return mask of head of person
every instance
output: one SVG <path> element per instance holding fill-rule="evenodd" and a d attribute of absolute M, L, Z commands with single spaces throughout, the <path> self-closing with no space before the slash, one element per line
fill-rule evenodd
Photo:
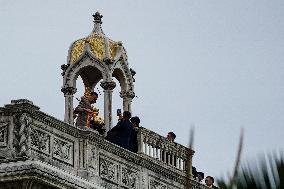
<path fill-rule="evenodd" d="M 89 96 L 87 98 L 88 100 L 91 104 L 96 103 L 97 97 L 98 99 L 98 94 L 95 92 L 91 92 Z"/>
<path fill-rule="evenodd" d="M 205 184 L 208 186 L 212 186 L 214 182 L 214 178 L 211 176 L 207 176 L 205 179 Z"/>
<path fill-rule="evenodd" d="M 135 127 L 139 127 L 140 121 L 139 117 L 135 116 L 136 117 L 132 117 L 130 120 L 134 126 Z"/>
<path fill-rule="evenodd" d="M 131 113 L 128 111 L 124 111 L 123 114 L 123 119 L 125 119 L 129 120 L 131 117 Z"/>
<path fill-rule="evenodd" d="M 171 141 L 174 141 L 176 137 L 176 136 L 173 132 L 169 132 L 167 135 L 167 139 Z"/>
<path fill-rule="evenodd" d="M 202 172 L 197 172 L 197 178 L 200 183 L 204 178 L 204 173 Z"/>

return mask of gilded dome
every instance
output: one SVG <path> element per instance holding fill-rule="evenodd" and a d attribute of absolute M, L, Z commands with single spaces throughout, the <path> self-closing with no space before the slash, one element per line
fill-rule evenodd
<path fill-rule="evenodd" d="M 101 20 L 102 16 L 101 14 L 97 12 L 94 16 L 93 14 L 94 20 L 94 28 L 91 34 L 88 36 L 84 38 L 77 40 L 74 42 L 72 44 L 69 51 L 69 61 L 67 61 L 71 64 L 75 63 L 81 56 L 84 52 L 86 48 L 86 45 L 89 45 L 91 53 L 99 60 L 102 61 L 107 58 L 113 60 L 114 60 L 115 56 L 116 56 L 118 47 L 121 46 L 121 42 L 116 42 L 106 37 L 101 27 L 102 22 Z"/>

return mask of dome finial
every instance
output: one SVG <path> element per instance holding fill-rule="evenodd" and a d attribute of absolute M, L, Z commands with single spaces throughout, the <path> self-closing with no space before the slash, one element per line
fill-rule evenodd
<path fill-rule="evenodd" d="M 98 11 L 93 15 L 92 15 L 94 19 L 94 21 L 92 22 L 102 24 L 101 18 L 103 17 Z"/>

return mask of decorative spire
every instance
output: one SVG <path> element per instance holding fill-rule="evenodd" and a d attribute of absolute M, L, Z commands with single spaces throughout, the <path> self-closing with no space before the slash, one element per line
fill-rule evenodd
<path fill-rule="evenodd" d="M 92 32 L 93 34 L 94 32 L 102 35 L 105 35 L 103 31 L 102 30 L 101 26 L 102 22 L 102 20 L 101 20 L 103 16 L 98 12 L 97 12 L 93 15 L 92 15 L 94 19 L 94 28 Z"/>
<path fill-rule="evenodd" d="M 97 12 L 93 15 L 92 15 L 94 19 L 94 21 L 92 22 L 102 24 L 101 18 L 104 17 L 98 12 Z"/>

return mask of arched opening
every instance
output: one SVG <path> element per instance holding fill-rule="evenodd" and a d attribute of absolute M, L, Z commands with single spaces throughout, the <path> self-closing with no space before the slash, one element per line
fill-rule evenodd
<path fill-rule="evenodd" d="M 118 68 L 117 68 L 115 69 L 114 70 L 112 76 L 113 77 L 118 81 L 120 85 L 120 89 L 121 91 L 126 90 L 126 79 L 124 74 L 122 70 Z"/>
<path fill-rule="evenodd" d="M 122 70 L 118 68 L 117 68 L 115 69 L 114 70 L 112 76 L 117 85 L 116 86 L 113 91 L 113 107 L 112 111 L 114 124 L 115 125 L 117 120 L 115 115 L 117 115 L 117 109 L 121 109 L 122 113 L 124 109 L 123 104 L 123 100 L 120 96 L 121 92 L 125 91 L 127 87 L 126 84 L 126 79 Z"/>
<path fill-rule="evenodd" d="M 115 78 L 113 79 L 116 84 L 116 86 L 113 90 L 112 99 L 112 111 L 113 119 L 113 123 L 114 127 L 116 125 L 118 120 L 117 113 L 117 109 L 121 109 L 121 112 L 123 112 L 123 101 L 121 97 L 120 96 L 121 89 L 119 83 L 119 81 Z"/>
<path fill-rule="evenodd" d="M 73 109 L 74 108 L 75 109 L 78 105 L 80 101 L 82 96 L 85 94 L 86 90 L 90 91 L 94 91 L 98 93 L 98 97 L 97 102 L 92 106 L 94 107 L 98 109 L 99 109 L 99 116 L 103 118 L 104 116 L 104 102 L 103 91 L 100 86 L 99 84 L 103 77 L 102 76 L 101 71 L 96 68 L 92 66 L 88 66 L 83 68 L 78 72 L 78 75 L 76 79 L 76 85 L 77 91 L 74 95 Z M 76 120 L 74 120 L 75 124 Z"/>

